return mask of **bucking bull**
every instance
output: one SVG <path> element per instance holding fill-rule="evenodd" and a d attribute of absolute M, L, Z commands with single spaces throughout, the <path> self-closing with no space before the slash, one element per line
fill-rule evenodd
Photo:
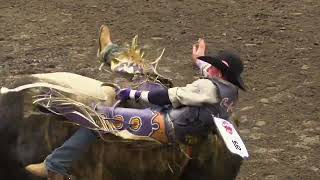
<path fill-rule="evenodd" d="M 80 161 L 75 163 L 72 173 L 79 179 L 184 179 L 235 179 L 239 170 L 243 157 L 230 152 L 217 130 L 213 130 L 206 140 L 192 145 L 193 157 L 189 156 L 187 151 L 190 147 L 181 143 L 173 144 L 166 144 L 146 138 L 141 138 L 134 136 L 126 131 L 115 131 L 118 122 L 109 121 L 95 111 L 94 104 L 101 104 L 111 107 L 138 107 L 129 103 L 120 103 L 115 100 L 116 92 L 119 87 L 115 84 L 104 82 L 68 72 L 56 72 L 58 73 L 35 74 L 12 77 L 8 77 L 6 84 L 2 85 L 0 97 L 0 179 L 38 179 L 25 171 L 25 165 L 40 162 L 55 148 L 59 146 L 77 129 L 78 125 L 95 130 L 100 133 L 101 138 Z M 157 65 L 163 53 L 153 63 L 147 63 L 135 37 L 132 43 L 116 53 L 110 52 L 104 48 L 106 39 L 100 34 L 98 55 L 105 54 L 110 55 L 111 62 L 105 62 L 103 58 L 101 63 L 110 65 L 113 75 L 127 77 L 128 83 L 141 89 L 147 89 L 157 85 L 167 89 L 172 86 L 171 80 L 157 73 Z M 146 104 L 140 104 L 139 108 L 146 107 Z M 101 65 L 100 69 L 105 68 Z"/>

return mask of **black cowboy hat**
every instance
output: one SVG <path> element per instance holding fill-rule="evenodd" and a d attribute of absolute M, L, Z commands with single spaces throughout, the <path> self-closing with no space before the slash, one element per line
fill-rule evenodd
<path fill-rule="evenodd" d="M 241 73 L 243 72 L 244 67 L 242 62 L 239 56 L 236 54 L 229 51 L 221 51 L 216 55 L 202 56 L 197 58 L 208 63 L 222 71 L 221 72 L 226 79 L 227 80 L 233 84 L 239 87 L 240 89 L 245 90 L 245 86 L 243 81 L 241 77 Z"/>

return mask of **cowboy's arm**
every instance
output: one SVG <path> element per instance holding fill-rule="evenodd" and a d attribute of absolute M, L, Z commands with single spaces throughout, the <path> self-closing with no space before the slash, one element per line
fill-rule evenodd
<path fill-rule="evenodd" d="M 204 104 L 213 104 L 218 102 L 219 97 L 217 93 L 217 89 L 216 87 L 210 80 L 206 79 L 200 79 L 196 81 L 195 81 L 191 84 L 186 85 L 188 86 L 182 87 L 178 87 L 170 88 L 168 91 L 169 96 L 171 104 L 174 106 L 172 107 L 178 107 L 182 105 L 193 106 L 200 106 Z"/>
<path fill-rule="evenodd" d="M 166 89 L 159 89 L 157 90 L 147 91 L 143 91 L 131 90 L 130 95 L 130 99 L 133 99 L 137 101 L 141 100 L 147 102 L 151 103 L 152 104 L 163 106 L 163 105 L 167 105 L 171 104 L 168 93 L 168 90 Z"/>
<path fill-rule="evenodd" d="M 205 39 L 200 38 L 198 41 L 198 43 L 193 45 L 192 54 L 192 60 L 194 64 L 198 67 L 202 76 L 207 77 L 208 77 L 209 73 L 208 71 L 211 66 L 212 65 L 199 59 L 198 58 L 202 56 L 205 56 L 206 52 L 206 44 L 204 40 Z"/>
<path fill-rule="evenodd" d="M 206 77 L 210 76 L 209 75 L 208 71 L 209 69 L 212 65 L 208 63 L 201 60 L 197 59 L 195 62 L 196 65 L 199 69 L 202 76 Z"/>
<path fill-rule="evenodd" d="M 138 101 L 140 100 L 161 106 L 164 105 L 172 104 L 173 107 L 178 107 L 182 105 L 199 106 L 205 103 L 212 104 L 218 102 L 218 96 L 216 91 L 216 87 L 210 80 L 206 79 L 200 79 L 184 87 L 177 87 L 171 88 L 167 90 L 165 89 L 149 91 L 140 91 L 128 89 L 123 90 L 124 93 L 120 92 L 120 94 L 127 94 L 129 95 L 122 99 L 133 99 Z"/>

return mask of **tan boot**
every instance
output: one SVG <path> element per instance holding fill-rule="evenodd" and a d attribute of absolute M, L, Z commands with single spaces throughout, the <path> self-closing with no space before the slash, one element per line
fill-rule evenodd
<path fill-rule="evenodd" d="M 48 175 L 48 171 L 46 167 L 44 162 L 37 164 L 31 164 L 25 167 L 26 170 L 32 174 L 36 176 L 43 177 L 47 177 Z"/>
<path fill-rule="evenodd" d="M 99 44 L 98 53 L 98 57 L 101 56 L 101 53 L 107 46 L 112 44 L 111 38 L 110 35 L 110 31 L 107 25 L 103 25 L 100 27 L 99 36 Z"/>
<path fill-rule="evenodd" d="M 71 175 L 70 177 L 59 174 L 48 170 L 46 167 L 44 162 L 37 164 L 31 164 L 25 167 L 26 170 L 32 174 L 39 177 L 47 177 L 48 179 L 49 180 L 69 180 L 74 179 L 76 178 L 71 178 Z"/>

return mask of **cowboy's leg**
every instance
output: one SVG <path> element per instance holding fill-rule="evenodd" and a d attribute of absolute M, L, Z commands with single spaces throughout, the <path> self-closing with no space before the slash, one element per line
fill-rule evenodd
<path fill-rule="evenodd" d="M 99 46 L 97 55 L 101 62 L 110 65 L 111 61 L 116 55 L 117 53 L 121 51 L 121 49 L 118 45 L 113 43 L 111 40 L 111 38 L 110 31 L 107 25 L 103 25 L 100 27 L 99 38 Z"/>
<path fill-rule="evenodd" d="M 63 145 L 56 149 L 45 159 L 45 163 L 47 170 L 64 175 L 68 175 L 68 171 L 69 171 L 73 162 L 80 159 L 85 152 L 89 149 L 90 145 L 94 143 L 98 138 L 94 131 L 81 127 L 66 141 L 65 141 Z"/>
<path fill-rule="evenodd" d="M 104 63 L 109 65 L 111 64 L 111 60 L 121 51 L 121 48 L 116 44 L 109 44 L 108 46 L 103 49 L 102 50 L 99 56 L 101 62 L 105 62 Z"/>
<path fill-rule="evenodd" d="M 171 138 L 168 135 L 168 131 L 166 119 L 166 114 L 159 109 L 151 109 L 149 108 L 145 109 L 123 108 L 117 108 L 113 109 L 113 108 L 101 105 L 96 105 L 96 111 L 103 114 L 108 117 L 114 119 L 113 121 L 115 128 L 119 131 L 126 130 L 133 135 L 140 137 L 152 138 L 162 143 L 170 143 Z"/>

